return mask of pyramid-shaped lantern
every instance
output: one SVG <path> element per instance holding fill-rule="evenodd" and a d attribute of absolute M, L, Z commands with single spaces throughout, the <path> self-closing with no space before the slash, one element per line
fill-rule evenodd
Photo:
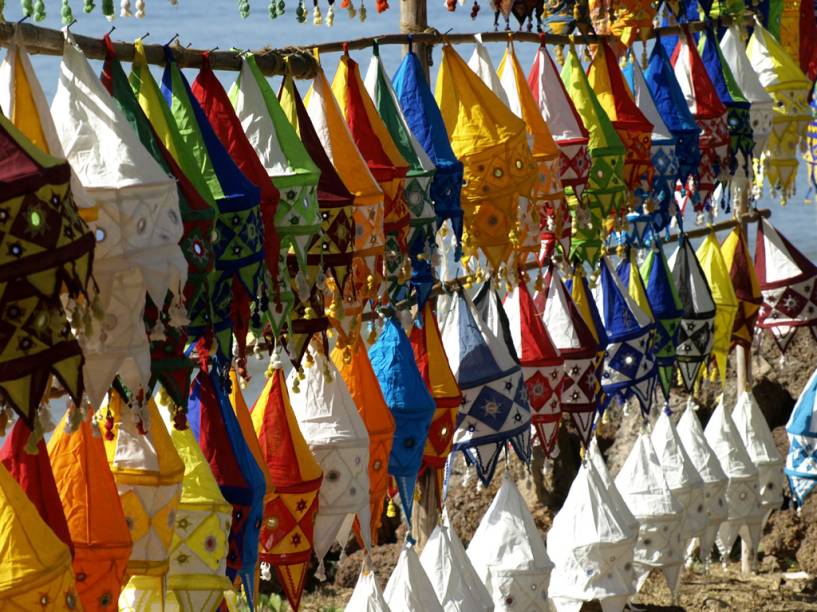
<path fill-rule="evenodd" d="M 314 527 L 314 552 L 320 563 L 335 541 L 345 545 L 355 516 L 362 527 L 370 524 L 369 480 L 368 475 L 369 453 L 369 440 L 365 425 L 339 372 L 331 362 L 315 345 L 314 341 L 308 352 L 307 362 L 312 364 L 305 368 L 304 379 L 299 381 L 298 372 L 292 370 L 286 383 L 290 391 L 290 400 L 304 438 L 324 473 Z M 361 527 L 360 535 L 367 549 L 371 547 L 369 530 Z"/>
<path fill-rule="evenodd" d="M 421 63 L 409 44 L 409 49 L 393 77 L 392 84 L 409 128 L 429 157 L 436 168 L 430 191 L 439 228 L 446 219 L 450 221 L 458 247 L 461 247 L 463 224 L 463 213 L 460 200 L 463 180 L 463 165 L 456 157 L 451 146 L 442 116 L 430 88 Z"/>
<path fill-rule="evenodd" d="M 510 353 L 504 338 L 493 333 L 486 322 L 481 319 L 470 299 L 462 291 L 449 298 L 446 310 L 441 313 L 442 339 L 450 365 L 462 393 L 462 397 L 452 449 L 464 452 L 468 462 L 475 465 L 478 477 L 487 485 L 491 481 L 503 448 L 509 441 L 519 457 L 525 461 L 529 455 L 530 441 L 530 415 L 526 391 L 520 368 Z"/>
<path fill-rule="evenodd" d="M 0 519 L 5 527 L 4 550 L 0 564 L 0 607 L 25 610 L 44 609 L 71 610 L 81 607 L 71 566 L 71 552 L 42 519 L 34 506 L 14 479 L 4 467 L 0 466 Z"/>
<path fill-rule="evenodd" d="M 265 276 L 264 249 L 264 230 L 259 189 L 242 172 L 218 137 L 180 68 L 170 47 L 164 46 L 166 64 L 162 79 L 162 93 L 176 122 L 182 138 L 182 147 L 192 153 L 195 162 L 201 169 L 206 187 L 218 207 L 214 229 L 217 239 L 213 245 L 215 264 L 211 281 L 213 326 L 220 358 L 229 360 L 232 355 L 233 334 L 243 346 L 250 321 L 250 305 L 258 299 Z"/>
<path fill-rule="evenodd" d="M 147 388 L 150 378 L 150 349 L 143 322 L 144 296 L 147 292 L 154 304 L 164 304 L 169 291 L 180 308 L 188 266 L 178 245 L 183 233 L 176 184 L 143 146 L 127 120 L 94 73 L 86 58 L 67 33 L 58 87 L 52 106 L 57 132 L 69 161 L 86 190 L 98 205 L 98 218 L 90 224 L 96 238 L 94 271 L 109 328 L 98 327 L 83 342 L 86 361 L 84 377 L 92 404 L 97 408 L 118 372 L 129 389 Z"/>
<path fill-rule="evenodd" d="M 615 483 L 630 511 L 639 522 L 639 536 L 635 546 L 633 567 L 635 574 L 637 591 L 642 588 L 651 570 L 655 567 L 663 573 L 670 590 L 674 593 L 678 587 L 684 556 L 684 542 L 682 536 L 682 523 L 683 507 L 673 495 L 666 481 L 657 456 L 649 437 L 645 432 L 641 432 L 625 462 L 615 479 Z"/>
<path fill-rule="evenodd" d="M 378 583 L 377 578 L 374 572 L 371 568 L 364 567 L 361 571 L 350 598 L 343 609 L 348 612 L 390 612 L 390 608 L 386 602 L 382 591 Z"/>
<path fill-rule="evenodd" d="M 210 203 L 199 194 L 157 135 L 140 105 L 137 98 L 117 57 L 110 36 L 105 36 L 106 57 L 102 75 L 102 82 L 138 135 L 141 143 L 166 173 L 176 180 L 180 213 L 184 230 L 180 244 L 187 264 L 187 278 L 183 291 L 188 322 L 200 333 L 210 325 L 210 308 L 209 277 L 213 268 L 213 256 L 210 241 L 201 239 L 212 234 L 214 211 Z M 155 304 L 149 296 L 144 314 L 151 341 L 151 389 L 158 380 L 167 391 L 175 404 L 181 406 L 186 404 L 193 364 L 183 353 L 189 338 L 185 327 L 174 327 L 173 323 L 184 317 L 185 311 L 174 307 L 173 301 L 167 298 L 163 304 Z"/>
<path fill-rule="evenodd" d="M 656 332 L 655 353 L 660 385 L 665 399 L 669 400 L 669 392 L 672 385 L 675 368 L 678 331 L 683 311 L 681 302 L 660 241 L 654 242 L 643 263 L 640 270 L 646 293 L 656 324 Z"/>
<path fill-rule="evenodd" d="M 163 421 L 168 429 L 174 445 L 185 466 L 181 496 L 175 517 L 176 527 L 171 545 L 170 566 L 168 573 L 167 587 L 178 603 L 180 610 L 187 612 L 202 610 L 212 611 L 217 609 L 226 591 L 232 590 L 232 586 L 225 574 L 228 549 L 228 536 L 232 519 L 232 507 L 223 496 L 206 459 L 193 432 L 179 416 L 167 393 L 162 388 L 156 397 Z"/>
<path fill-rule="evenodd" d="M 321 222 L 320 236 L 315 235 L 308 245 L 307 258 L 308 277 L 319 278 L 322 270 L 326 278 L 325 290 L 321 291 L 314 285 L 308 305 L 304 303 L 295 304 L 295 308 L 298 318 L 292 321 L 292 341 L 296 348 L 295 356 L 299 362 L 312 334 L 327 329 L 328 321 L 320 315 L 324 312 L 324 297 L 329 303 L 326 309 L 326 315 L 335 318 L 341 314 L 341 302 L 354 303 L 354 287 L 350 273 L 353 253 L 355 224 L 353 218 L 354 198 L 338 175 L 315 129 L 290 74 L 283 79 L 279 95 L 280 104 L 289 121 L 296 131 L 307 152 L 320 171 L 317 193 Z"/>
<path fill-rule="evenodd" d="M 751 254 L 749 250 L 746 237 L 741 227 L 736 227 L 727 236 L 721 244 L 721 252 L 726 266 L 738 301 L 738 306 L 732 331 L 731 340 L 732 346 L 739 345 L 749 348 L 754 337 L 755 325 L 762 300 L 760 289 Z"/>
<path fill-rule="evenodd" d="M 390 479 L 388 465 L 395 434 L 395 420 L 384 397 L 370 360 L 364 340 L 358 336 L 351 347 L 345 350 L 336 345 L 331 354 L 332 361 L 340 373 L 363 421 L 369 437 L 369 494 L 371 513 L 370 529 L 373 542 L 382 519 L 384 501 L 388 494 Z"/>
<path fill-rule="evenodd" d="M 763 527 L 772 511 L 779 509 L 783 502 L 783 459 L 778 451 L 768 424 L 751 390 L 747 390 L 740 393 L 735 407 L 731 415 L 735 426 L 744 445 L 758 472 L 759 495 L 763 513 L 761 526 Z"/>
<path fill-rule="evenodd" d="M 394 88 L 389 80 L 375 44 L 365 80 L 366 88 L 397 149 L 408 164 L 403 195 L 409 214 L 408 251 L 412 266 L 412 286 L 415 290 L 418 303 L 422 305 L 427 299 L 434 281 L 431 264 L 431 258 L 435 243 L 435 225 L 436 217 L 431 192 L 435 171 L 434 164 L 407 124 L 407 119 L 401 108 Z"/>
<path fill-rule="evenodd" d="M 421 610 L 429 612 L 442 612 L 443 608 L 437 598 L 434 588 L 421 564 L 413 545 L 407 543 L 401 551 L 396 565 L 384 590 L 384 598 L 391 610 Z"/>
<path fill-rule="evenodd" d="M 712 349 L 712 355 L 720 374 L 721 382 L 725 385 L 728 354 L 731 348 L 731 341 L 735 318 L 738 308 L 738 302 L 730 276 L 714 231 L 710 231 L 697 251 L 696 255 L 707 280 L 716 309 L 714 324 L 714 335 Z"/>
<path fill-rule="evenodd" d="M 728 516 L 720 526 L 717 534 L 716 543 L 722 556 L 729 554 L 737 537 L 740 536 L 743 543 L 755 552 L 762 532 L 762 521 L 764 512 L 759 495 L 758 480 L 758 472 L 741 439 L 731 415 L 727 412 L 721 398 L 706 427 L 704 433 L 708 443 L 716 455 L 728 479 L 725 495 Z"/>
<path fill-rule="evenodd" d="M 531 421 L 539 441 L 547 456 L 553 452 L 562 415 L 561 400 L 564 375 L 564 359 L 554 344 L 541 318 L 536 311 L 536 306 L 525 283 L 523 281 L 507 295 L 503 304 L 509 323 L 511 338 L 522 369 L 531 411 Z"/>
<path fill-rule="evenodd" d="M 65 514 L 44 440 L 40 439 L 35 446 L 33 454 L 27 448 L 28 440 L 33 432 L 22 419 L 18 419 L 0 450 L 0 461 L 21 487 L 35 507 L 43 520 L 66 546 L 73 552 L 72 542 Z"/>
<path fill-rule="evenodd" d="M 468 556 L 474 568 L 492 596 L 496 610 L 507 611 L 517 609 L 544 612 L 548 610 L 548 586 L 553 565 L 548 555 L 543 537 L 538 530 L 526 503 L 506 470 L 502 477 L 502 484 L 483 517 L 467 549 Z"/>
<path fill-rule="evenodd" d="M 650 197 L 653 203 L 649 208 L 641 210 L 642 214 L 631 220 L 635 240 L 641 243 L 650 242 L 653 234 L 667 227 L 675 210 L 675 202 L 674 198 L 675 186 L 680 174 L 679 160 L 677 156 L 678 141 L 663 119 L 640 65 L 632 57 L 622 71 L 633 94 L 633 101 L 653 127 L 651 132 L 650 153 L 653 170 L 651 189 L 640 195 L 644 198 Z"/>
<path fill-rule="evenodd" d="M 774 37 L 756 21 L 746 49 L 750 62 L 766 92 L 774 99 L 774 113 L 767 151 L 768 161 L 767 171 L 772 194 L 779 195 L 783 204 L 794 194 L 798 163 L 797 152 L 810 117 L 808 99 L 811 83 L 794 60 Z"/>
<path fill-rule="evenodd" d="M 686 452 L 671 417 L 666 410 L 662 410 L 656 421 L 650 437 L 668 486 L 673 495 L 683 508 L 681 535 L 684 543 L 693 538 L 701 538 L 708 522 L 705 500 L 704 483 L 694 464 Z"/>
<path fill-rule="evenodd" d="M 700 558 L 706 568 L 709 567 L 712 549 L 718 530 L 728 514 L 725 496 L 728 478 L 722 468 L 717 456 L 708 443 L 692 404 L 690 402 L 679 420 L 676 428 L 678 436 L 688 457 L 693 464 L 703 483 L 704 506 L 706 514 L 706 525 L 699 539 L 700 549 Z"/>
<path fill-rule="evenodd" d="M 536 250 L 543 257 L 549 257 L 558 243 L 565 248 L 565 239 L 569 240 L 569 221 L 565 198 L 560 176 L 560 151 L 530 89 L 512 44 L 508 45 L 498 70 L 500 81 L 506 94 L 510 109 L 526 123 L 529 144 L 538 170 L 531 198 L 534 209 L 520 223 L 524 232 L 522 243 L 523 247 Z"/>
<path fill-rule="evenodd" d="M 273 90 L 258 67 L 252 53 L 243 57 L 240 73 L 230 92 L 230 98 L 243 129 L 280 196 L 275 214 L 274 225 L 280 243 L 278 253 L 278 282 L 272 296 L 273 300 L 268 312 L 274 333 L 278 334 L 289 317 L 288 302 L 294 300 L 293 288 L 299 301 L 293 308 L 298 317 L 303 317 L 306 307 L 312 307 L 311 298 L 315 290 L 317 269 L 307 269 L 307 252 L 311 243 L 321 239 L 321 220 L 317 194 L 320 171 L 299 139 L 296 129 L 289 122 Z M 289 268 L 294 268 L 295 274 L 290 278 Z M 287 254 L 291 248 L 292 258 Z"/>
<path fill-rule="evenodd" d="M 720 45 L 722 54 L 721 61 L 727 64 L 735 83 L 750 105 L 749 116 L 752 131 L 753 149 L 752 147 L 753 161 L 752 174 L 754 186 L 753 193 L 755 197 L 760 196 L 765 173 L 765 167 L 768 161 L 762 159 L 766 151 L 771 132 L 774 113 L 772 96 L 765 90 L 748 57 L 740 25 L 732 24 L 722 35 Z"/>
<path fill-rule="evenodd" d="M 689 111 L 693 115 L 700 130 L 699 143 L 701 156 L 696 183 L 696 193 L 694 203 L 695 210 L 699 213 L 712 208 L 711 200 L 717 182 L 727 175 L 729 155 L 729 135 L 727 121 L 727 110 L 721 101 L 709 76 L 691 34 L 687 30 L 679 38 L 672 55 L 672 63 L 676 78 L 684 95 Z"/>
<path fill-rule="evenodd" d="M 624 158 L 626 149 L 589 82 L 575 49 L 572 44 L 561 73 L 561 78 L 589 134 L 588 149 L 591 161 L 588 183 L 582 194 L 580 202 L 569 201 L 573 210 L 573 232 L 570 259 L 595 263 L 599 258 L 601 245 L 606 236 L 605 220 L 612 212 L 622 210 L 627 200 L 627 187 L 624 174 Z"/>
<path fill-rule="evenodd" d="M 261 394 L 252 409 L 253 424 L 275 492 L 266 521 L 262 524 L 259 551 L 259 560 L 272 566 L 291 606 L 298 609 L 313 549 L 315 517 L 318 509 L 318 494 L 323 475 L 321 468 L 308 446 L 300 430 L 291 404 L 281 361 L 281 352 L 278 348 L 273 356 L 267 381 Z"/>
<path fill-rule="evenodd" d="M 102 438 L 94 433 L 90 415 L 80 421 L 75 431 L 67 431 L 68 418 L 66 414 L 49 440 L 48 451 L 63 508 L 68 519 L 68 526 L 74 550 L 73 567 L 79 596 L 84 608 L 113 608 L 126 578 L 126 569 L 132 546 L 131 535 L 118 496 L 116 483 L 108 465 Z"/>
<path fill-rule="evenodd" d="M 573 611 L 584 601 L 599 600 L 604 610 L 620 611 L 634 591 L 633 557 L 635 544 L 638 537 L 638 526 L 622 500 L 618 506 L 610 496 L 611 490 L 615 492 L 615 485 L 606 486 L 592 461 L 585 460 L 571 486 L 564 504 L 555 517 L 547 539 L 555 567 L 550 580 L 549 595 L 557 611 Z"/>
<path fill-rule="evenodd" d="M 798 328 L 806 326 L 814 335 L 817 328 L 817 267 L 809 260 L 764 218 L 758 225 L 755 256 L 755 267 L 762 296 L 762 302 L 757 321 L 757 327 L 771 332 L 781 352 L 785 351 Z"/>
<path fill-rule="evenodd" d="M 483 45 L 481 33 L 474 35 L 474 43 L 475 47 L 468 62 L 468 66 L 479 78 L 492 93 L 503 103 L 505 107 L 510 108 L 507 95 L 503 87 L 487 48 Z"/>
<path fill-rule="evenodd" d="M 624 526 L 627 527 L 630 533 L 637 533 L 639 527 L 639 523 L 630 511 L 625 501 L 617 487 L 609 471 L 604 457 L 599 447 L 598 439 L 594 436 L 587 448 L 587 455 L 590 463 L 592 463 L 594 470 L 600 481 L 606 490 L 611 505 Z"/>
<path fill-rule="evenodd" d="M 181 495 L 184 466 L 162 421 L 153 399 L 148 399 L 144 410 L 147 418 L 137 422 L 131 404 L 125 402 L 119 391 L 112 391 L 100 413 L 107 415 L 103 438 L 108 462 L 116 483 L 120 501 L 133 543 L 132 551 L 127 566 L 128 582 L 119 596 L 119 608 L 139 609 L 162 601 L 164 593 L 164 582 L 169 569 L 171 545 L 176 524 L 174 519 Z"/>
<path fill-rule="evenodd" d="M 404 196 L 405 180 L 408 169 L 408 163 L 396 145 L 387 127 L 379 115 L 377 108 L 365 88 L 358 64 L 345 52 L 341 58 L 332 85 L 332 89 L 356 146 L 365 160 L 372 175 L 382 190 L 384 202 L 383 219 L 386 244 L 384 262 L 390 300 L 395 301 L 406 298 L 410 273 L 408 255 L 408 238 L 410 217 Z"/>
<path fill-rule="evenodd" d="M 789 440 L 789 448 L 786 459 L 785 472 L 793 498 L 798 507 L 802 507 L 806 498 L 812 491 L 817 483 L 817 370 L 815 370 L 802 391 L 787 423 L 786 428 Z"/>
<path fill-rule="evenodd" d="M 422 462 L 424 449 L 430 425 L 436 409 L 436 404 L 418 369 L 410 343 L 400 323 L 393 317 L 387 317 L 376 341 L 369 349 L 369 357 L 386 402 L 394 417 L 395 427 L 393 443 L 389 459 L 389 474 L 395 478 L 406 520 L 410 525 L 415 484 Z"/>
<path fill-rule="evenodd" d="M 354 236 L 352 271 L 353 291 L 348 299 L 343 299 L 343 326 L 341 330 L 348 335 L 356 328 L 355 322 L 349 319 L 360 313 L 361 301 L 378 296 L 383 278 L 383 260 L 385 240 L 384 229 L 384 193 L 370 170 L 366 160 L 357 146 L 347 123 L 344 111 L 340 108 L 322 68 L 315 78 L 304 102 L 313 125 L 327 154 L 339 175 L 354 198 Z"/>
<path fill-rule="evenodd" d="M 676 360 L 683 384 L 687 391 L 691 392 L 697 380 L 701 367 L 708 363 L 712 352 L 714 337 L 715 304 L 706 277 L 686 235 L 679 237 L 679 244 L 668 261 L 683 312 L 678 330 L 676 349 Z"/>
<path fill-rule="evenodd" d="M 430 302 L 426 302 L 421 321 L 413 326 L 409 337 L 420 373 L 434 399 L 436 408 L 429 430 L 424 450 L 423 463 L 426 468 L 435 470 L 437 490 L 441 493 L 444 477 L 444 469 L 452 447 L 453 437 L 457 422 L 457 415 L 462 397 L 455 377 L 452 371 L 441 336 L 434 307 Z"/>
<path fill-rule="evenodd" d="M 0 386 L 6 402 L 36 434 L 36 439 L 43 435 L 37 411 L 53 373 L 74 400 L 79 402 L 83 393 L 83 355 L 79 344 L 70 329 L 60 294 L 65 286 L 67 297 L 77 298 L 87 292 L 94 246 L 93 236 L 78 214 L 69 183 L 71 170 L 65 161 L 42 152 L 7 119 L 0 114 L 0 142 L 6 160 L 0 173 L 6 216 L 0 278 L 8 337 L 0 354 L 4 374 L 0 378 Z M 37 321 L 41 316 L 51 323 L 47 326 L 30 326 L 29 321 Z M 73 314 L 80 318 L 84 313 L 78 308 Z M 45 224 L 54 231 L 42 233 Z"/>
<path fill-rule="evenodd" d="M 624 179 L 628 189 L 632 192 L 638 188 L 646 189 L 651 185 L 653 172 L 651 157 L 651 138 L 653 126 L 634 101 L 632 92 L 624 78 L 614 53 L 608 42 L 602 41 L 597 47 L 588 71 L 588 80 L 607 116 L 610 120 L 625 148 Z"/>
<path fill-rule="evenodd" d="M 597 407 L 600 389 L 599 378 L 599 368 L 603 354 L 599 341 L 594 335 L 577 308 L 559 275 L 551 264 L 545 273 L 543 291 L 537 294 L 535 301 L 546 329 L 564 361 L 564 375 L 560 400 L 562 411 L 568 414 L 582 441 L 585 446 L 589 443 Z"/>
<path fill-rule="evenodd" d="M 604 256 L 601 263 L 600 283 L 595 292 L 596 302 L 608 340 L 601 379 L 601 386 L 607 397 L 607 403 L 617 396 L 623 401 L 632 396 L 636 397 L 643 413 L 648 414 L 656 381 L 656 368 L 654 348 L 655 324 L 650 313 L 641 308 L 631 295 L 614 269 L 609 256 Z M 630 275 L 635 280 L 637 272 Z"/>
<path fill-rule="evenodd" d="M 535 165 L 527 143 L 525 125 L 476 75 L 450 45 L 445 45 L 435 93 L 454 152 L 464 165 L 465 171 L 462 199 L 467 235 L 464 239 L 465 255 L 475 257 L 480 252 L 485 256 L 489 269 L 498 270 L 501 263 L 507 261 L 519 240 L 517 213 L 520 197 L 530 196 L 535 176 Z"/>
<path fill-rule="evenodd" d="M 243 433 L 224 386 L 224 377 L 220 369 L 213 363 L 209 372 L 206 367 L 200 370 L 191 386 L 188 413 L 191 428 L 199 444 L 225 500 L 232 506 L 232 520 L 228 535 L 227 576 L 233 581 L 240 576 L 248 597 L 252 598 L 254 591 L 254 579 L 258 555 L 259 535 L 262 519 L 266 489 L 264 475 L 252 454 Z"/>
<path fill-rule="evenodd" d="M 493 600 L 471 562 L 462 543 L 450 523 L 446 512 L 442 521 L 435 528 L 422 550 L 420 561 L 433 587 L 438 599 L 445 609 L 470 610 L 477 612 L 486 612 L 494 610 Z"/>

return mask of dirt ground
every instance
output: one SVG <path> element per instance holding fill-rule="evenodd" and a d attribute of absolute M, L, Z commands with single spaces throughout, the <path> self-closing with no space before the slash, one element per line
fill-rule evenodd
<path fill-rule="evenodd" d="M 790 507 L 788 495 L 782 509 L 772 514 L 760 543 L 756 571 L 750 575 L 741 575 L 738 544 L 725 566 L 716 560 L 706 576 L 698 565 L 684 572 L 676 602 L 661 576 L 654 573 L 634 601 L 633 609 L 661 612 L 680 610 L 802 611 L 817 610 L 817 498 L 815 494 L 798 513 Z M 784 359 L 769 339 L 764 338 L 753 362 L 753 390 L 782 454 L 786 453 L 787 441 L 784 427 L 796 399 L 817 364 L 817 347 L 808 333 L 800 333 L 792 342 Z M 564 500 L 579 464 L 578 439 L 569 427 L 563 427 L 558 440 L 560 455 L 548 465 L 537 453 L 529 470 L 514 458 L 506 463 L 528 503 L 538 527 L 544 536 Z M 342 610 L 351 593 L 362 561 L 362 553 L 350 544 L 341 560 L 339 550 L 333 551 L 327 566 L 329 580 L 322 584 L 309 582 L 301 610 L 320 612 Z M 487 488 L 477 487 L 476 478 L 463 478 L 463 466 L 460 462 L 454 472 L 446 505 L 455 528 L 466 546 L 497 489 L 505 465 L 501 465 L 491 486 Z M 628 453 L 639 427 L 637 409 L 626 415 L 618 408 L 612 412 L 599 429 L 599 442 L 612 474 L 617 473 Z M 396 519 L 391 519 L 380 535 L 381 544 L 373 550 L 374 567 L 383 586 L 397 561 L 405 531 Z M 721 392 L 720 384 L 704 382 L 695 397 L 700 406 L 699 416 L 705 426 Z M 730 371 L 724 392 L 727 405 L 734 405 L 737 392 L 734 382 L 734 372 Z M 671 402 L 672 409 L 680 411 L 688 398 L 677 392 Z M 584 605 L 583 611 L 601 610 L 597 603 Z"/>

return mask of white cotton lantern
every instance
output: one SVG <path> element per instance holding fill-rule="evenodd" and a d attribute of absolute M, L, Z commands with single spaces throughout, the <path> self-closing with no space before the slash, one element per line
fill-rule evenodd
<path fill-rule="evenodd" d="M 344 609 L 345 612 L 390 612 L 390 609 L 381 590 L 374 572 L 370 569 L 363 567 L 351 596 Z"/>
<path fill-rule="evenodd" d="M 433 586 L 425 572 L 412 545 L 408 544 L 401 551 L 398 561 L 386 586 L 384 593 L 385 599 L 390 609 L 396 611 L 405 610 L 415 612 L 444 612 L 438 600 Z"/>

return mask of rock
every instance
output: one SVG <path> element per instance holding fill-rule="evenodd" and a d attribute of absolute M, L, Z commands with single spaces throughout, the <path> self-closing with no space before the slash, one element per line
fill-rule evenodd
<path fill-rule="evenodd" d="M 812 575 L 817 575 L 817 524 L 810 524 L 806 530 L 802 543 L 796 553 L 796 559 L 801 569 Z"/>
<path fill-rule="evenodd" d="M 800 547 L 805 533 L 805 527 L 801 519 L 794 510 L 789 509 L 773 512 L 767 524 L 765 535 L 761 539 L 759 546 L 765 555 L 774 557 L 786 568 L 793 562 Z"/>

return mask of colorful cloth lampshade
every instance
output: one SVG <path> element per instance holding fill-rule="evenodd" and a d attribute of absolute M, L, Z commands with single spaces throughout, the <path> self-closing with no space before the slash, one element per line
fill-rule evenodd
<path fill-rule="evenodd" d="M 762 300 L 759 284 L 745 235 L 741 227 L 736 227 L 727 236 L 721 244 L 721 252 L 738 301 L 738 307 L 735 318 L 731 339 L 732 346 L 740 345 L 748 348 L 751 344 L 754 336 L 755 325 Z"/>
<path fill-rule="evenodd" d="M 785 471 L 794 500 L 799 507 L 803 506 L 806 498 L 812 491 L 817 483 L 817 417 L 817 369 L 808 381 L 797 401 L 786 426 L 789 442 L 789 448 L 786 459 Z"/>

